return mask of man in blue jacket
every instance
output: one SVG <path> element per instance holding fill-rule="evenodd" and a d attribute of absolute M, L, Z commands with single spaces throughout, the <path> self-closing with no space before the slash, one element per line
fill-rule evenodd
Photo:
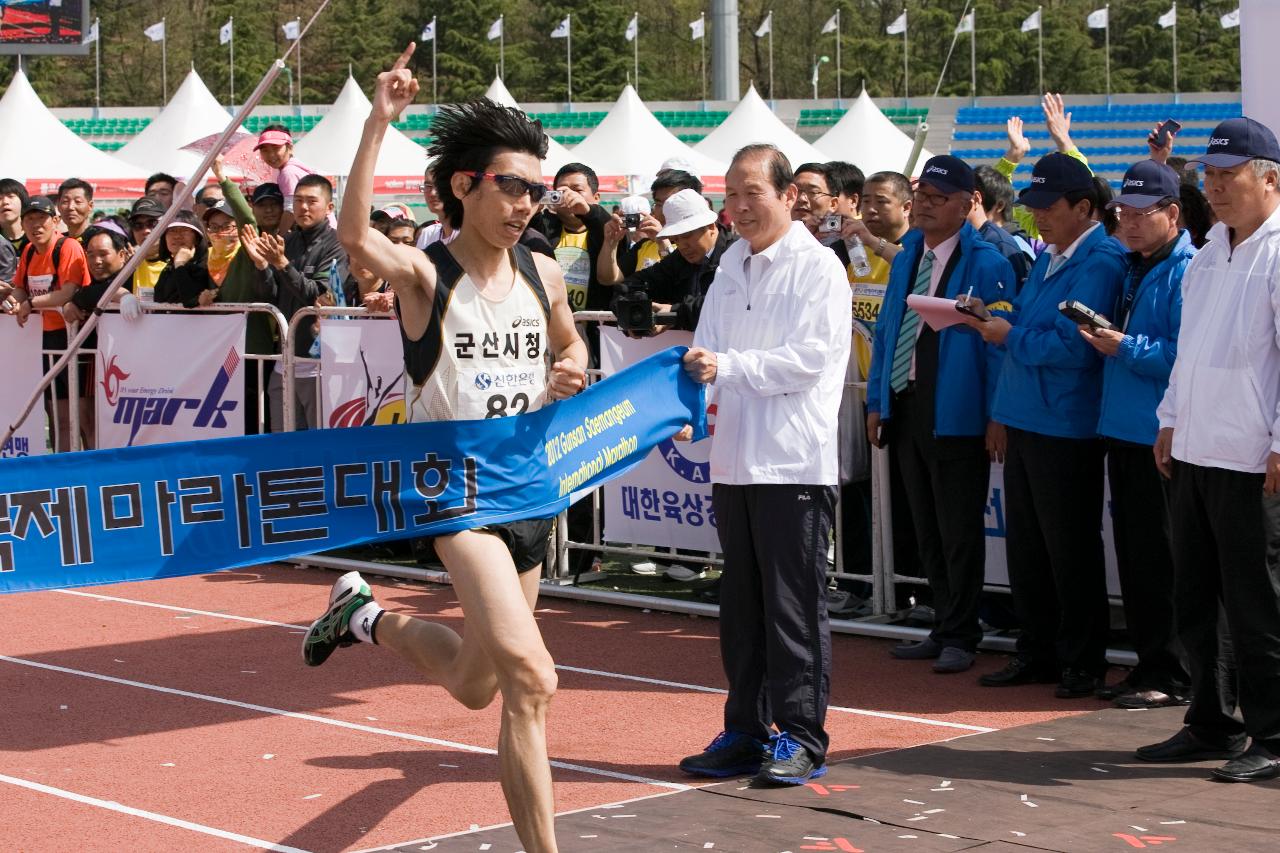
<path fill-rule="evenodd" d="M 1113 318 L 1128 268 L 1125 249 L 1091 218 L 1097 203 L 1091 174 L 1084 164 L 1062 153 L 1051 153 L 1036 163 L 1030 187 L 1020 193 L 1020 203 L 1029 209 L 1048 248 L 1038 258 L 1014 304 L 1012 322 L 996 315 L 989 321 L 965 320 L 989 342 L 1005 348 L 992 417 L 1009 428 L 1005 473 L 1007 563 L 1014 606 L 1021 628 L 1017 656 L 1002 670 L 979 678 L 986 687 L 1058 681 L 1058 698 L 1093 696 L 1105 671 L 1109 618 L 1101 527 L 1103 503 L 1103 447 L 1097 436 L 1102 386 L 1102 356 L 1082 338 L 1075 323 L 1059 312 L 1059 304 L 1072 299 L 1103 315 Z"/>
<path fill-rule="evenodd" d="M 1130 270 L 1112 330 L 1080 326 L 1081 336 L 1104 357 L 1102 409 L 1098 427 L 1106 446 L 1116 555 L 1127 626 L 1139 663 L 1122 682 L 1099 689 L 1098 695 L 1124 708 L 1147 708 L 1188 703 L 1189 681 L 1184 652 L 1174 626 L 1174 583 L 1166 483 L 1156 468 L 1153 449 L 1159 428 L 1156 410 L 1166 390 L 1175 359 L 1182 304 L 1181 285 L 1184 271 L 1196 252 L 1188 232 L 1179 228 L 1179 176 L 1169 167 L 1148 159 L 1133 166 L 1125 175 L 1121 193 L 1110 204 L 1119 216 L 1118 236 L 1130 251 Z"/>
<path fill-rule="evenodd" d="M 903 476 L 921 557 L 933 595 L 936 623 L 927 641 L 895 646 L 893 656 L 903 659 L 935 659 L 934 671 L 951 674 L 969 669 L 982 636 L 977 611 L 985 574 L 985 512 L 991 459 L 1004 454 L 1004 430 L 989 420 L 1001 353 L 963 324 L 933 331 L 907 303 L 908 294 L 948 298 L 970 296 L 997 310 L 1007 309 L 1017 280 L 1009 262 L 965 220 L 974 203 L 974 171 L 961 159 L 943 154 L 926 162 L 915 195 L 915 228 L 902 238 L 903 249 L 894 259 L 875 337 L 868 386 L 867 435 L 876 447 L 888 446 Z"/>

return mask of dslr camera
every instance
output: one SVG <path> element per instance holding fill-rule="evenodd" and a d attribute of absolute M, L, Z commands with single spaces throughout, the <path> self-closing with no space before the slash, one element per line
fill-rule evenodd
<path fill-rule="evenodd" d="M 557 189 L 552 189 L 547 191 L 541 199 L 540 204 L 547 207 L 555 207 L 561 205 L 564 199 L 564 192 Z"/>
<path fill-rule="evenodd" d="M 655 327 L 655 317 L 651 300 L 649 294 L 643 289 L 629 290 L 613 298 L 611 309 L 615 316 L 619 330 L 633 335 L 644 336 L 650 335 Z"/>

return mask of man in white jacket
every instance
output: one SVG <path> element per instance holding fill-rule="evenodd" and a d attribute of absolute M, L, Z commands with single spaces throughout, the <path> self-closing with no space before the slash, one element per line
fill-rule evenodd
<path fill-rule="evenodd" d="M 1193 697 L 1183 729 L 1168 740 L 1137 749 L 1138 759 L 1168 762 L 1230 759 L 1212 774 L 1222 781 L 1249 782 L 1280 776 L 1280 148 L 1272 131 L 1247 117 L 1222 122 L 1211 135 L 1206 154 L 1192 161 L 1205 165 L 1205 192 L 1220 221 L 1184 273 L 1181 333 L 1169 387 L 1157 411 L 1160 429 L 1154 450 L 1158 467 L 1171 481 L 1170 503 L 1177 628 L 1189 658 Z"/>
<path fill-rule="evenodd" d="M 681 769 L 690 774 L 717 777 L 756 773 L 757 784 L 801 784 L 824 774 L 828 738 L 824 725 L 829 690 L 830 636 L 826 605 L 826 558 L 837 490 L 837 417 L 852 334 L 851 294 L 845 273 L 835 255 L 789 217 L 798 193 L 787 158 L 772 145 L 751 145 L 737 152 L 726 178 L 726 205 L 742 238 L 725 252 L 705 303 L 684 367 L 693 378 L 708 385 L 719 410 L 710 461 L 714 508 L 725 564 L 720 613 L 721 654 L 729 685 L 723 732 L 701 753 L 682 760 Z"/>

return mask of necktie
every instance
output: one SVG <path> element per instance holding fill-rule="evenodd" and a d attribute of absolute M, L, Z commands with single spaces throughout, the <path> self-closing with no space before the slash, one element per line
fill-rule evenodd
<path fill-rule="evenodd" d="M 919 314 L 908 307 L 905 311 L 896 342 L 890 378 L 891 391 L 900 392 L 907 386 L 920 320 Z M 933 251 L 928 251 L 921 260 L 912 291 L 916 295 L 927 294 L 930 286 L 932 265 L 935 257 Z"/>

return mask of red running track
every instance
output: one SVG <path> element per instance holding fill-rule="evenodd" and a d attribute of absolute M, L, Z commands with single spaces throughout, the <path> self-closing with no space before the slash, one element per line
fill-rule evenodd
<path fill-rule="evenodd" d="M 494 758 L 500 701 L 482 712 L 467 711 L 392 654 L 366 645 L 338 651 L 324 667 L 309 670 L 300 660 L 301 629 L 322 611 L 336 573 L 279 566 L 179 579 L 4 597 L 0 674 L 6 705 L 0 744 L 0 837 L 9 851 L 244 850 L 250 846 L 332 852 L 386 846 L 508 821 Z M 714 620 L 543 598 L 537 616 L 561 672 L 547 733 L 560 812 L 681 790 L 691 781 L 674 770 L 679 757 L 700 750 L 720 728 L 723 683 Z M 836 636 L 829 726 L 834 760 L 1094 710 L 1098 703 L 1057 701 L 1048 686 L 990 690 L 976 686 L 975 675 L 1001 667 L 999 656 L 982 655 L 972 674 L 935 676 L 925 663 L 892 661 L 888 641 Z M 462 628 L 462 614 L 449 587 L 374 579 L 378 599 L 391 609 L 416 613 Z"/>

